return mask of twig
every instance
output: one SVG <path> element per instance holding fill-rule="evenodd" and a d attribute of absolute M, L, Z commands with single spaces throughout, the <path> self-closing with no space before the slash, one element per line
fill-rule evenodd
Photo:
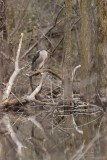
<path fill-rule="evenodd" d="M 45 36 L 47 35 L 43 33 L 42 30 L 39 29 L 42 34 L 44 37 L 45 38 L 46 38 L 52 47 L 53 49 L 54 47 L 54 46 L 51 41 L 48 37 L 49 36 Z"/>
<path fill-rule="evenodd" d="M 48 79 L 50 80 L 50 90 L 52 102 L 55 103 L 54 101 L 53 94 L 53 84 L 51 80 L 52 79 Z"/>
<path fill-rule="evenodd" d="M 60 44 L 64 39 L 64 38 L 63 36 L 56 46 L 51 53 L 52 56 L 53 54 L 56 50 Z"/>
<path fill-rule="evenodd" d="M 29 78 L 31 91 L 33 92 L 33 88 L 32 81 L 32 76 L 29 77 Z"/>
<path fill-rule="evenodd" d="M 43 69 L 41 70 L 36 72 L 28 76 L 31 77 L 36 76 L 40 74 L 41 73 L 47 72 L 50 73 L 55 76 L 62 81 L 63 81 L 63 78 L 58 74 L 52 70 L 50 69 Z"/>
<path fill-rule="evenodd" d="M 19 46 L 17 52 L 15 63 L 15 69 L 9 80 L 9 81 L 3 95 L 3 100 L 9 99 L 8 98 L 9 96 L 13 85 L 16 77 L 19 73 L 20 72 L 19 63 L 19 57 L 22 43 L 23 36 L 23 32 L 21 35 L 20 43 L 19 41 Z"/>
<path fill-rule="evenodd" d="M 79 65 L 75 67 L 72 73 L 72 83 L 74 81 L 74 77 L 77 70 L 78 69 L 82 66 L 80 65 Z"/>

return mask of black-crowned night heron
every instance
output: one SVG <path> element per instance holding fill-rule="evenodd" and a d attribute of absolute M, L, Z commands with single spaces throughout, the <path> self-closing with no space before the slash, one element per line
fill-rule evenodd
<path fill-rule="evenodd" d="M 32 60 L 31 68 L 34 72 L 34 70 L 38 70 L 42 68 L 48 56 L 48 52 L 44 50 L 40 51 L 41 50 L 37 51 L 35 55 Z"/>

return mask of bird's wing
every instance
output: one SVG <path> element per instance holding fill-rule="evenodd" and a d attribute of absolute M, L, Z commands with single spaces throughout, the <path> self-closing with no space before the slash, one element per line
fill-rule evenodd
<path fill-rule="evenodd" d="M 40 51 L 38 51 L 36 55 L 33 57 L 32 64 L 32 70 L 35 70 L 39 68 L 40 67 L 42 67 L 40 65 L 43 61 L 43 59 L 41 55 L 40 56 Z"/>
<path fill-rule="evenodd" d="M 40 51 L 37 51 L 36 55 L 33 57 L 32 62 L 32 66 L 34 62 L 38 59 L 40 55 Z"/>
<path fill-rule="evenodd" d="M 40 55 L 40 51 L 38 51 L 35 56 L 34 56 L 32 60 L 31 69 L 34 70 L 37 68 L 37 59 L 38 59 Z"/>

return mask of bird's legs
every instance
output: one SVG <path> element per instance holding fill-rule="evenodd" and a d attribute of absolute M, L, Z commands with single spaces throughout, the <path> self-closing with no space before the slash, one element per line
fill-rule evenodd
<path fill-rule="evenodd" d="M 41 68 L 40 68 L 36 70 L 35 73 L 42 73 L 43 69 Z"/>

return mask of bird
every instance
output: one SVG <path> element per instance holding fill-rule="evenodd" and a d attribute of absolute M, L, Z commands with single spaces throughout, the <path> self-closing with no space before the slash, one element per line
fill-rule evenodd
<path fill-rule="evenodd" d="M 31 66 L 31 70 L 36 71 L 40 69 L 44 66 L 45 62 L 48 57 L 48 52 L 45 50 L 41 50 L 43 51 L 38 50 L 34 56 L 32 60 Z"/>

